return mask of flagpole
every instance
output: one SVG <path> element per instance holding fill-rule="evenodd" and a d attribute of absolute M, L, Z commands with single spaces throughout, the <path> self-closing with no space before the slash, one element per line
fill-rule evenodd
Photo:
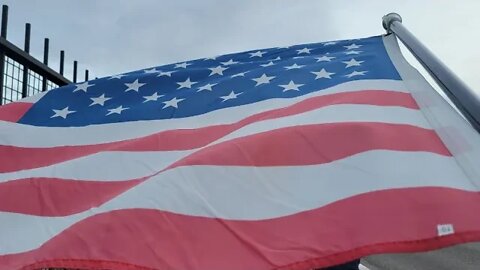
<path fill-rule="evenodd" d="M 444 64 L 424 45 L 402 24 L 402 19 L 400 15 L 396 13 L 389 13 L 382 18 L 382 24 L 389 34 L 395 34 L 436 81 L 444 92 L 458 109 L 465 117 L 472 126 L 480 133 L 480 97 L 476 94 Z"/>

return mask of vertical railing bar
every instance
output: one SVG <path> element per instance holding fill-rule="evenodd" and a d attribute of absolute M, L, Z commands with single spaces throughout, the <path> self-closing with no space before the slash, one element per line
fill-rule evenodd
<path fill-rule="evenodd" d="M 7 38 L 7 34 L 8 18 L 8 7 L 7 5 L 3 5 L 2 8 L 2 18 L 1 29 L 0 36 L 6 39 Z"/>
<path fill-rule="evenodd" d="M 48 62 L 49 48 L 49 40 L 50 39 L 46 38 L 44 40 L 44 52 L 43 63 L 47 66 L 48 66 Z M 42 76 L 42 92 L 46 91 L 47 89 L 47 78 L 46 76 Z"/>
<path fill-rule="evenodd" d="M 23 68 L 22 85 L 22 98 L 23 98 L 27 97 L 28 93 L 28 66 L 24 64 Z M 25 31 L 24 50 L 27 53 L 31 52 L 30 51 L 30 43 L 31 27 L 30 23 L 26 23 L 25 26 Z"/>
<path fill-rule="evenodd" d="M 65 52 L 66 51 L 62 50 L 60 52 L 60 67 L 59 71 L 62 76 L 64 75 L 64 64 Z"/>
<path fill-rule="evenodd" d="M 2 48 L 2 50 L 0 50 L 0 105 L 4 104 L 3 103 L 4 95 L 4 87 L 5 57 L 5 53 Z M 3 4 L 2 9 L 2 13 L 1 26 L 0 35 L 1 37 L 6 39 L 7 37 L 8 14 L 8 6 Z"/>
<path fill-rule="evenodd" d="M 79 62 L 75 61 L 73 63 L 73 82 L 76 83 L 77 83 L 77 69 L 78 63 Z"/>

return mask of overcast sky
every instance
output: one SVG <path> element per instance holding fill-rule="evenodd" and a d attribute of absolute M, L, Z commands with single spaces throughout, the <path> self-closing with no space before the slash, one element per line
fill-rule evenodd
<path fill-rule="evenodd" d="M 51 66 L 58 70 L 59 49 L 66 49 L 67 73 L 71 73 L 73 59 L 78 60 L 83 79 L 83 69 L 88 68 L 93 76 L 100 77 L 138 69 L 191 59 L 252 49 L 331 40 L 365 37 L 384 33 L 381 23 L 381 16 L 393 10 L 401 14 L 405 25 L 470 86 L 480 92 L 480 45 L 480 15 L 480 0 L 459 0 L 455 1 L 439 0 L 367 0 L 174 0 L 170 1 L 156 0 L 82 0 L 77 1 L 55 0 L 9 0 L 1 2 L 10 6 L 8 39 L 23 48 L 24 24 L 28 22 L 32 23 L 32 54 L 42 60 L 43 37 L 49 37 L 51 50 L 50 59 Z"/>

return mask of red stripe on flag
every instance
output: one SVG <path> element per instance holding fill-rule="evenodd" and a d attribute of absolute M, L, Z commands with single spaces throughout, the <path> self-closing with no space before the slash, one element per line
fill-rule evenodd
<path fill-rule="evenodd" d="M 141 138 L 102 144 L 74 146 L 66 146 L 47 148 L 30 148 L 10 146 L 0 146 L 0 173 L 42 167 L 96 153 L 103 151 L 164 151 L 193 149 L 204 146 L 224 136 L 249 124 L 264 120 L 273 119 L 293 115 L 336 104 L 361 104 L 383 106 L 396 106 L 419 109 L 410 94 L 392 91 L 376 90 L 365 90 L 356 92 L 341 93 L 315 97 L 302 101 L 288 107 L 255 114 L 236 123 L 212 126 L 194 129 L 183 129 L 164 131 Z"/>
<path fill-rule="evenodd" d="M 38 249 L 22 253 L 0 256 L 0 269 L 34 269 L 50 267 L 59 267 L 97 269 L 109 268 L 123 270 L 151 268 L 156 269 L 239 269 L 294 269 L 303 270 L 325 267 L 368 255 L 377 253 L 422 251 L 480 239 L 480 219 L 475 215 L 465 215 L 465 212 L 480 213 L 480 193 L 444 188 L 425 187 L 379 191 L 363 194 L 333 203 L 324 207 L 280 218 L 256 221 L 245 221 L 225 220 L 182 215 L 156 210 L 138 209 L 120 210 L 97 215 L 79 222 L 54 237 Z M 454 235 L 439 237 L 437 230 L 438 224 L 451 224 L 455 231 Z M 64 260 L 64 258 L 75 258 L 75 260 Z"/>
<path fill-rule="evenodd" d="M 69 180 L 49 178 L 34 178 L 32 179 L 23 179 L 0 183 L 0 199 L 1 197 L 0 211 L 5 212 L 10 212 L 42 216 L 64 216 L 81 212 L 98 206 L 124 192 L 142 181 L 141 179 L 113 182 L 104 182 Z"/>
<path fill-rule="evenodd" d="M 14 102 L 1 106 L 0 107 L 0 121 L 16 122 L 21 119 L 26 112 L 33 106 L 33 103 L 18 102 Z"/>
<path fill-rule="evenodd" d="M 194 165 L 224 165 L 247 166 L 281 166 L 306 165 L 327 163 L 366 151 L 373 150 L 420 151 L 431 152 L 447 156 L 451 155 L 438 136 L 435 131 L 407 125 L 380 123 L 360 123 L 340 123 L 309 125 L 288 127 L 238 138 L 204 148 L 175 163 L 171 167 Z"/>

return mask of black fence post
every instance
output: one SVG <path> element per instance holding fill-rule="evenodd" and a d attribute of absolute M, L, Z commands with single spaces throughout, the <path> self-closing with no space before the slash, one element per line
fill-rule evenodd
<path fill-rule="evenodd" d="M 4 82 L 5 62 L 5 52 L 2 50 L 0 50 L 0 105 L 4 104 L 3 103 L 4 87 Z M 2 9 L 1 32 L 0 33 L 1 38 L 2 38 L 6 39 L 7 35 L 8 14 L 8 6 L 3 4 Z"/>
<path fill-rule="evenodd" d="M 22 98 L 23 98 L 27 97 L 28 93 L 28 67 L 25 65 L 23 65 L 23 69 L 22 88 Z M 24 51 L 27 53 L 31 52 L 30 51 L 30 41 L 31 27 L 30 23 L 26 23 L 25 26 L 25 32 Z"/>
<path fill-rule="evenodd" d="M 75 61 L 73 63 L 73 83 L 77 83 L 77 67 L 78 63 L 79 62 Z"/>
<path fill-rule="evenodd" d="M 46 65 L 44 66 L 48 66 L 48 62 L 49 48 L 49 40 L 50 39 L 46 38 L 44 40 L 44 54 L 43 63 Z M 47 90 L 47 78 L 44 76 L 43 75 L 42 82 L 42 90 L 43 92 Z"/>
<path fill-rule="evenodd" d="M 7 37 L 7 33 L 8 15 L 8 7 L 7 5 L 3 5 L 2 8 L 2 16 L 1 33 L 0 32 L 1 37 L 2 37 L 6 39 Z"/>
<path fill-rule="evenodd" d="M 59 71 L 62 76 L 63 76 L 64 72 L 64 63 L 65 53 L 62 49 L 60 52 L 60 66 Z"/>

